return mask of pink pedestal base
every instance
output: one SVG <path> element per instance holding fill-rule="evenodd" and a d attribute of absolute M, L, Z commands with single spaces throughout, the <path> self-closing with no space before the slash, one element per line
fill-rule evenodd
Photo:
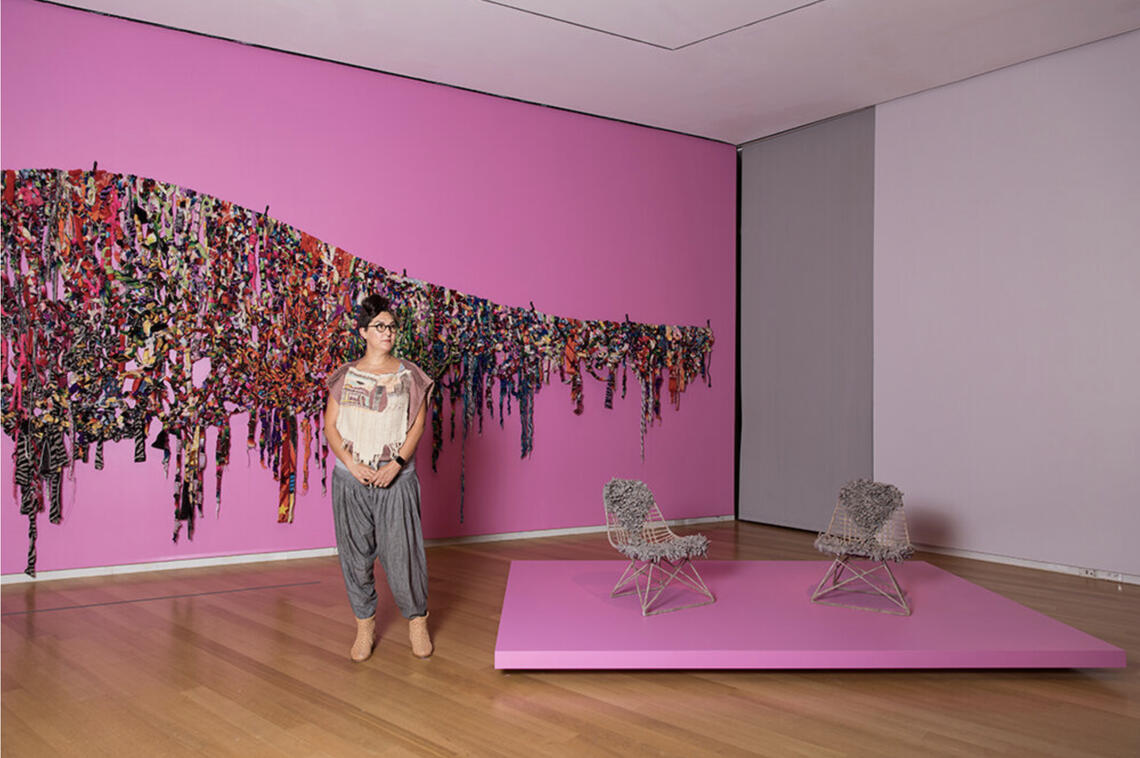
<path fill-rule="evenodd" d="M 701 561 L 695 564 L 718 600 L 715 604 L 643 618 L 636 597 L 610 598 L 610 591 L 625 565 L 620 561 L 513 561 L 510 569 L 495 651 L 496 669 L 652 669 L 1057 668 L 1125 667 L 1125 651 L 924 562 L 913 561 L 892 567 L 913 610 L 910 617 L 811 604 L 810 595 L 829 564 L 825 561 Z M 687 601 L 684 590 L 669 590 L 662 599 L 667 603 Z"/>

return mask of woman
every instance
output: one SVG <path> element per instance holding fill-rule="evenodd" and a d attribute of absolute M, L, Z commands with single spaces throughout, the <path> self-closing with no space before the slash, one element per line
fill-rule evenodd
<path fill-rule="evenodd" d="M 397 325 L 386 298 L 373 294 L 360 303 L 355 324 L 367 347 L 362 359 L 339 367 L 327 380 L 329 393 L 325 415 L 325 434 L 337 461 L 333 472 L 332 497 L 337 546 L 350 603 L 357 619 L 357 633 L 349 656 L 358 663 L 370 657 L 375 643 L 376 594 L 373 571 L 374 559 L 379 557 L 397 606 L 408 621 L 412 653 L 424 659 L 434 650 L 427 628 L 427 575 L 420 517 L 420 488 L 413 457 L 422 435 L 433 381 L 416 365 L 392 355 Z"/>

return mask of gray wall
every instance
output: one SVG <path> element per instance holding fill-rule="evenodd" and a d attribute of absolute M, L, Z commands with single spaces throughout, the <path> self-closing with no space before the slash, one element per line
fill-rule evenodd
<path fill-rule="evenodd" d="M 739 517 L 745 520 L 817 530 L 826 526 L 839 487 L 849 479 L 872 475 L 872 289 L 875 113 L 869 109 L 745 145 L 741 151 L 740 377 L 741 413 Z"/>

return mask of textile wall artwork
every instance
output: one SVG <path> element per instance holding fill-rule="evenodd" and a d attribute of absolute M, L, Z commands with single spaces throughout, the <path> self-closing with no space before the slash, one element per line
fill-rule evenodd
<path fill-rule="evenodd" d="M 28 574 L 35 574 L 36 516 L 46 508 L 51 523 L 62 521 L 61 479 L 80 461 L 101 469 L 105 442 L 133 439 L 136 462 L 159 457 L 172 481 L 176 541 L 184 525 L 190 538 L 206 499 L 207 427 L 217 427 L 215 499 L 220 505 L 223 474 L 231 455 L 230 415 L 249 413 L 245 443 L 279 482 L 278 521 L 291 522 L 296 489 L 308 490 L 312 460 L 325 487 L 329 453 L 322 431 L 326 373 L 363 352 L 352 324 L 357 301 L 373 291 L 389 297 L 400 323 L 398 351 L 424 368 L 442 388 L 432 398 L 432 466 L 444 441 L 445 415 L 454 440 L 458 414 L 463 437 L 497 412 L 500 425 L 517 403 L 523 457 L 534 447 L 533 395 L 555 375 L 569 387 L 573 413 L 583 412 L 583 376 L 587 372 L 605 384 L 605 405 L 610 408 L 619 382 L 624 397 L 630 372 L 641 391 L 641 437 L 660 415 L 663 389 L 674 406 L 692 380 L 711 381 L 707 368 L 714 339 L 710 328 L 560 318 L 529 308 L 509 307 L 414 279 L 363 260 L 268 216 L 201 193 L 151 179 L 99 170 L 3 170 L 2 415 L 4 432 L 15 440 L 14 476 L 21 512 L 29 518 Z"/>

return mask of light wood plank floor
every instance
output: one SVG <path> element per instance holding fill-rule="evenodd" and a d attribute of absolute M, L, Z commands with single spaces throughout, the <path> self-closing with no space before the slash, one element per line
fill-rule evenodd
<path fill-rule="evenodd" d="M 432 547 L 429 557 L 436 656 L 424 662 L 410 656 L 405 624 L 382 593 L 381 640 L 371 661 L 358 665 L 346 659 L 354 630 L 335 558 L 327 558 L 5 586 L 2 593 L 2 756 L 440 756 L 747 755 L 780 756 L 1140 756 L 1140 588 L 936 555 L 918 557 L 1126 649 L 1132 664 L 1124 670 L 553 672 L 501 673 L 492 668 L 499 611 L 511 559 L 613 559 L 603 534 L 580 536 Z M 820 559 L 805 532 L 737 522 L 706 525 L 713 559 Z"/>

